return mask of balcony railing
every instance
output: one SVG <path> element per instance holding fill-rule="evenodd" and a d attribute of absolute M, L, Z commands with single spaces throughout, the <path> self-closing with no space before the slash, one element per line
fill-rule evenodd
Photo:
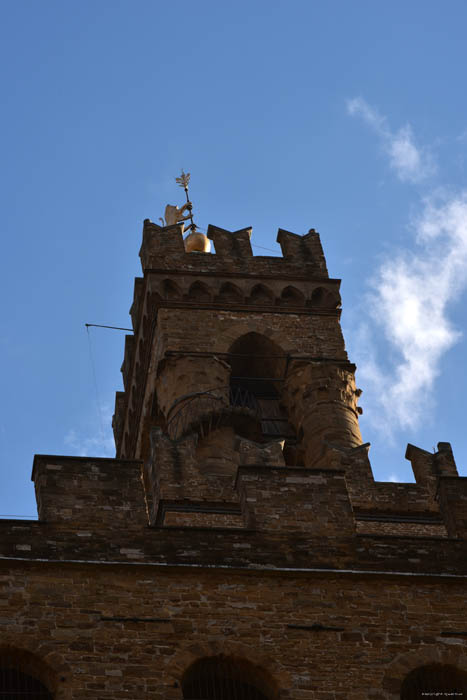
<path fill-rule="evenodd" d="M 191 426 L 202 421 L 208 424 L 203 427 L 208 432 L 219 426 L 223 415 L 229 410 L 235 409 L 248 412 L 251 417 L 258 420 L 261 418 L 259 406 L 255 396 L 245 388 L 240 386 L 235 387 L 223 386 L 185 396 L 176 402 L 182 404 L 170 418 L 167 424 L 167 434 L 174 440 L 188 432 Z"/>

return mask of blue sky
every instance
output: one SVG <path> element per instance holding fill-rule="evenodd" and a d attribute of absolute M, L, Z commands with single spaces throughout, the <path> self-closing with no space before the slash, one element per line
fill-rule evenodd
<path fill-rule="evenodd" d="M 198 223 L 232 229 L 253 225 L 253 243 L 280 253 L 275 240 L 278 226 L 302 234 L 312 227 L 320 231 L 331 276 L 342 278 L 343 326 L 350 358 L 358 365 L 357 384 L 363 389 L 361 429 L 365 440 L 372 443 L 370 455 L 376 479 L 411 480 L 411 468 L 403 458 L 407 441 L 431 451 L 438 441 L 451 441 L 461 474 L 467 474 L 466 398 L 467 177 L 467 93 L 465 86 L 467 5 L 463 2 L 323 2 L 204 2 L 20 0 L 0 3 L 1 132 L 2 318 L 0 341 L 3 380 L 0 425 L 0 514 L 36 514 L 30 474 L 34 453 L 113 456 L 110 422 L 115 391 L 120 389 L 124 333 L 83 327 L 86 322 L 128 326 L 134 276 L 140 274 L 138 254 L 143 219 L 162 216 L 166 202 L 177 203 L 184 197 L 173 181 L 183 167 L 192 173 L 191 192 Z M 95 360 L 98 400 L 89 351 Z"/>

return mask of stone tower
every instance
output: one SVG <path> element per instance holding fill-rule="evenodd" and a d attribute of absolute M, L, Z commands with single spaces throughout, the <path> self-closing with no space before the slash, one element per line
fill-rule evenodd
<path fill-rule="evenodd" d="M 113 425 L 117 449 L 116 459 L 35 455 L 32 475 L 38 502 L 39 521 L 0 520 L 1 594 L 0 695 L 15 700 L 24 697 L 60 700 L 351 700 L 409 700 L 436 693 L 467 697 L 467 634 L 464 615 L 467 587 L 467 479 L 459 477 L 449 443 L 439 443 L 436 454 L 408 445 L 416 484 L 374 482 L 368 455 L 369 446 L 361 441 L 353 366 L 347 358 L 340 327 L 339 281 L 329 278 L 318 234 L 313 229 L 303 236 L 279 230 L 282 257 L 252 256 L 249 228 L 231 232 L 210 225 L 208 232 L 216 253 L 185 251 L 182 223 L 162 227 L 145 220 L 140 254 L 144 277 L 136 279 L 131 315 L 134 333 L 126 337 L 123 371 L 124 391 L 117 393 Z"/>
<path fill-rule="evenodd" d="M 117 394 L 114 427 L 118 457 L 144 460 L 146 491 L 152 523 L 172 524 L 245 522 L 245 511 L 235 520 L 229 510 L 240 508 L 232 487 L 238 468 L 247 464 L 328 466 L 330 462 L 328 454 L 333 444 L 350 449 L 361 444 L 353 366 L 347 358 L 339 322 L 340 312 L 339 280 L 329 279 L 318 233 L 313 230 L 303 237 L 280 229 L 278 238 L 284 257 L 253 256 L 250 241 L 251 229 L 230 232 L 210 225 L 207 235 L 213 242 L 217 253 L 185 253 L 181 225 L 161 228 L 146 219 L 140 254 L 144 277 L 137 279 L 131 313 L 135 335 L 127 336 L 122 370 L 125 391 Z M 183 459 L 176 455 L 182 449 Z"/>

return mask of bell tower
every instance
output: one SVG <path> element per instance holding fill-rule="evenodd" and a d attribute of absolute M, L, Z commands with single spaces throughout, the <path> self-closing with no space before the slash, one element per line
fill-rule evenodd
<path fill-rule="evenodd" d="M 39 520 L 0 520 L 3 606 L 0 657 L 0 695 L 20 698 L 28 694 L 56 700 L 113 700 L 119 697 L 176 700 L 318 700 L 414 700 L 422 695 L 467 695 L 466 626 L 460 611 L 465 607 L 467 572 L 467 477 L 459 477 L 450 443 L 440 442 L 435 453 L 409 444 L 406 455 L 413 467 L 415 484 L 374 481 L 366 444 L 361 444 L 353 366 L 347 358 L 340 326 L 339 281 L 329 278 L 318 234 L 313 229 L 302 236 L 279 229 L 282 256 L 252 256 L 249 228 L 232 232 L 210 225 L 205 236 L 196 229 L 186 187 L 187 201 L 181 209 L 168 205 L 162 226 L 145 220 L 140 254 L 143 276 L 136 279 L 131 312 L 134 334 L 126 338 L 123 371 L 124 391 L 117 393 L 114 423 L 117 458 L 35 455 L 32 474 L 37 498 Z"/>
<path fill-rule="evenodd" d="M 347 357 L 340 325 L 340 280 L 329 278 L 318 232 L 313 229 L 302 236 L 280 229 L 277 238 L 282 250 L 282 257 L 252 255 L 250 227 L 233 232 L 210 225 L 205 236 L 193 226 L 184 241 L 184 222 L 175 216 L 161 226 L 145 219 L 140 253 L 143 277 L 136 279 L 131 315 L 135 335 L 126 337 L 123 371 L 124 392 L 117 393 L 113 424 L 118 458 L 142 460 L 150 521 L 160 524 L 186 524 L 189 511 L 194 523 L 245 524 L 245 513 L 233 484 L 241 464 L 325 468 L 333 463 L 327 458 L 333 447 L 350 448 L 361 445 L 354 368 Z"/>

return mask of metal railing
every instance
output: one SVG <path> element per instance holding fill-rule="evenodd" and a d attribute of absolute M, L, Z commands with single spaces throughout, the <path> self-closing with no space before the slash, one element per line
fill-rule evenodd
<path fill-rule="evenodd" d="M 180 407 L 169 420 L 167 424 L 167 432 L 171 439 L 177 439 L 187 432 L 190 426 L 198 420 L 204 419 L 208 420 L 207 431 L 211 430 L 220 422 L 221 414 L 227 410 L 232 409 L 248 410 L 254 418 L 260 419 L 260 409 L 255 396 L 242 386 L 224 386 L 214 388 L 201 392 L 197 392 L 178 399 L 176 403 L 181 403 Z"/>

